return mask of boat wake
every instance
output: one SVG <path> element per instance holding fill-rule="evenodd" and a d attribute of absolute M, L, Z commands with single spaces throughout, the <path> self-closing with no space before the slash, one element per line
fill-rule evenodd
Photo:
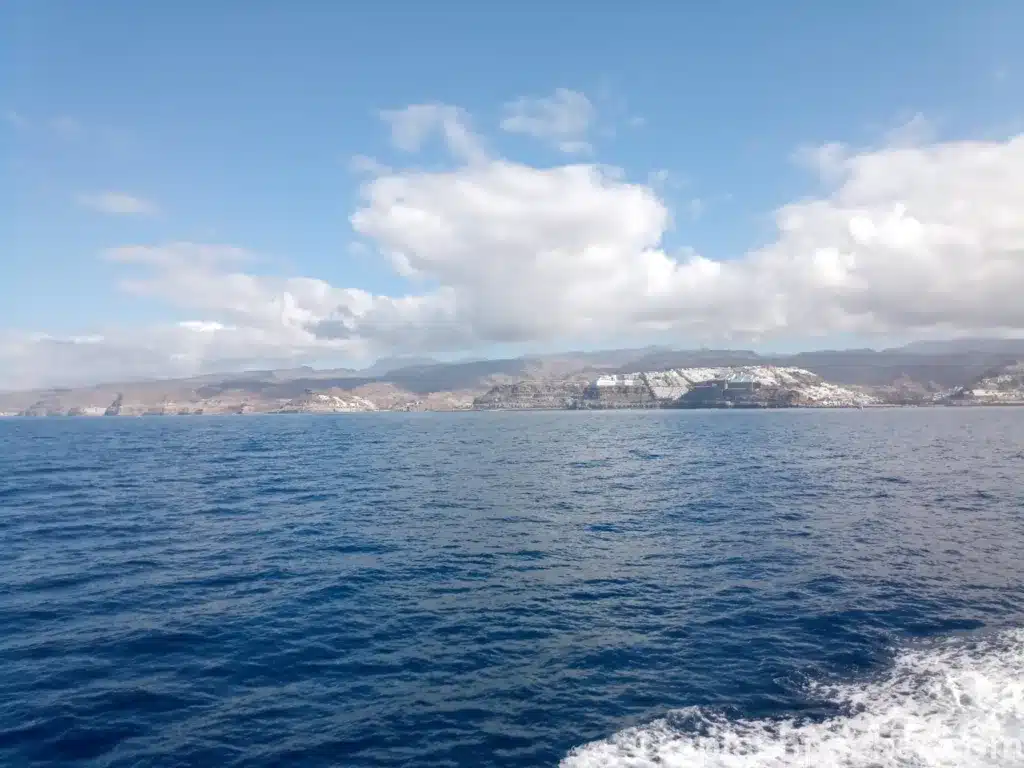
<path fill-rule="evenodd" d="M 980 637 L 959 638 L 901 651 L 881 679 L 837 685 L 816 685 L 811 693 L 833 700 L 845 714 L 816 722 L 793 720 L 734 720 L 701 708 L 683 709 L 655 722 L 621 732 L 608 739 L 578 747 L 562 760 L 562 768 L 610 768 L 614 767 L 703 768 L 848 768 L 931 767 L 982 768 L 1024 766 L 1024 629 Z"/>

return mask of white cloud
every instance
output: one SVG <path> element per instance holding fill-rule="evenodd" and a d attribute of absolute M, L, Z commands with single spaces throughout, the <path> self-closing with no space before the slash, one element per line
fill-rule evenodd
<path fill-rule="evenodd" d="M 595 110 L 591 102 L 584 94 L 560 87 L 551 97 L 535 98 L 522 98 L 505 105 L 506 115 L 500 126 L 507 132 L 524 134 L 550 142 L 564 152 L 571 154 L 589 152 L 592 148 L 587 139 L 588 132 L 595 117 Z"/>
<path fill-rule="evenodd" d="M 256 261 L 254 255 L 237 247 L 180 242 L 159 246 L 131 246 L 112 249 L 105 254 L 108 261 L 134 266 L 143 270 L 143 276 L 122 279 L 120 286 L 133 295 L 159 298 L 178 308 L 201 311 L 214 317 L 202 327 L 194 325 L 179 326 L 190 330 L 209 329 L 212 321 L 224 321 L 227 325 L 217 330 L 229 330 L 227 326 L 257 330 L 278 340 L 282 346 L 316 345 L 316 339 L 311 329 L 316 323 L 340 311 L 361 311 L 372 304 L 373 298 L 362 290 L 336 288 L 321 280 L 303 277 L 280 278 L 254 275 L 239 270 Z"/>
<path fill-rule="evenodd" d="M 863 151 L 827 147 L 816 154 L 832 181 L 825 196 L 787 205 L 777 212 L 778 233 L 770 244 L 729 261 L 713 261 L 697 255 L 674 257 L 660 246 L 669 218 L 665 205 L 650 187 L 627 183 L 587 164 L 539 169 L 501 160 L 445 173 L 396 173 L 374 180 L 365 187 L 365 204 L 352 218 L 354 228 L 415 273 L 447 289 L 437 306 L 449 312 L 447 333 L 459 328 L 463 338 L 485 341 L 546 341 L 589 334 L 599 338 L 623 327 L 658 326 L 688 339 L 793 337 L 832 333 L 963 331 L 984 333 L 1024 328 L 1024 226 L 1024 136 L 1005 142 L 964 142 Z"/>
<path fill-rule="evenodd" d="M 232 326 L 227 326 L 217 321 L 180 321 L 178 326 L 187 330 L 191 330 L 201 333 L 214 333 L 227 330 L 230 331 L 237 330 Z"/>
<path fill-rule="evenodd" d="M 381 118 L 390 125 L 393 145 L 406 152 L 417 152 L 432 133 L 439 133 L 452 153 L 461 160 L 476 161 L 483 159 L 485 154 L 481 141 L 470 129 L 468 115 L 460 108 L 448 105 L 432 103 L 409 106 L 403 109 L 381 111 Z"/>
<path fill-rule="evenodd" d="M 775 235 L 764 246 L 729 260 L 712 260 L 692 251 L 668 252 L 662 242 L 672 215 L 655 189 L 595 163 L 542 168 L 461 151 L 461 139 L 452 148 L 466 163 L 448 171 L 381 171 L 362 183 L 362 199 L 350 222 L 355 231 L 417 289 L 406 295 L 376 295 L 313 278 L 259 276 L 255 256 L 238 247 L 183 243 L 122 247 L 107 252 L 125 291 L 164 302 L 190 319 L 157 328 L 103 329 L 100 340 L 38 338 L 14 334 L 0 338 L 1 387 L 73 376 L 110 379 L 120 375 L 170 375 L 243 365 L 293 364 L 327 356 L 363 356 L 393 351 L 473 351 L 501 342 L 548 344 L 606 340 L 624 330 L 665 334 L 680 343 L 809 338 L 821 334 L 999 334 L 1024 331 L 1024 134 L 1006 141 L 933 143 L 860 150 L 836 144 L 804 151 L 801 156 L 822 172 L 823 192 L 777 210 Z M 424 122 L 445 134 L 453 113 L 443 110 Z M 407 147 L 418 146 L 424 134 L 405 125 L 398 134 Z"/>
<path fill-rule="evenodd" d="M 119 192 L 99 192 L 79 195 L 77 201 L 83 206 L 102 213 L 114 215 L 139 215 L 150 216 L 158 214 L 160 209 L 155 203 L 139 197 Z"/>

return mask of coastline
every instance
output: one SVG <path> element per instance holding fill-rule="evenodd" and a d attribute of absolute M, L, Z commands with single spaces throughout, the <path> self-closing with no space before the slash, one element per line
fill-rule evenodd
<path fill-rule="evenodd" d="M 339 410 L 236 410 L 153 413 L 94 414 L 86 413 L 54 413 L 42 414 L 0 413 L 0 420 L 53 420 L 82 419 L 91 420 L 110 419 L 195 418 L 234 416 L 328 416 L 371 415 L 401 413 L 435 413 L 439 414 L 513 412 L 590 412 L 697 411 L 833 411 L 974 408 L 1013 408 L 1024 407 L 1024 400 L 998 402 L 875 403 L 861 405 L 825 405 L 817 404 L 783 405 L 739 404 L 731 405 L 680 405 L 674 404 L 638 406 L 580 407 L 483 407 L 440 409 L 416 409 L 390 408 Z"/>

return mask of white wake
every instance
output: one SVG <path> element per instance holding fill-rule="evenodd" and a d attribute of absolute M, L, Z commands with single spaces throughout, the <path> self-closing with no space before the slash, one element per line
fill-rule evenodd
<path fill-rule="evenodd" d="M 731 720 L 698 708 L 680 711 L 668 718 L 620 732 L 613 737 L 576 748 L 560 763 L 565 768 L 792 768 L 880 768 L 901 767 L 998 768 L 1024 766 L 1024 630 L 1014 630 L 982 638 L 957 638 L 927 648 L 902 651 L 882 679 L 862 683 L 817 687 L 816 694 L 823 694 L 851 713 L 814 724 L 783 720 Z"/>

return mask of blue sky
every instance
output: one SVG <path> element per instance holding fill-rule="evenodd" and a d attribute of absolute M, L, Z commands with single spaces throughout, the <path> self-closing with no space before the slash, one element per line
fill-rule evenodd
<path fill-rule="evenodd" d="M 669 255 L 687 247 L 718 263 L 729 263 L 779 239 L 776 210 L 796 201 L 829 196 L 828 180 L 795 156 L 834 141 L 863 154 L 908 142 L 929 147 L 969 139 L 1008 143 L 1022 126 L 1024 5 L 1016 2 L 763 2 L 613 4 L 523 2 L 492 9 L 470 3 L 355 3 L 51 1 L 12 0 L 0 6 L 0 164 L 0 229 L 4 260 L 0 292 L 0 328 L 12 333 L 84 334 L 189 321 L 223 320 L 215 306 L 197 308 L 158 291 L 126 291 L 122 283 L 132 266 L 101 257 L 109 249 L 177 243 L 231 245 L 254 253 L 245 271 L 259 277 L 306 277 L 394 298 L 443 286 L 447 276 L 424 269 L 418 282 L 401 276 L 378 251 L 383 240 L 417 250 L 413 233 L 358 232 L 352 221 L 373 170 L 353 171 L 353 157 L 370 158 L 397 173 L 450 171 L 460 165 L 437 130 L 413 153 L 397 148 L 380 112 L 419 104 L 452 105 L 491 157 L 539 170 L 580 163 L 615 169 L 614 178 L 651 189 L 670 216 L 657 245 Z M 551 98 L 560 88 L 582 96 L 590 106 L 586 128 L 575 137 L 590 150 L 562 152 L 548 136 L 501 130 L 515 100 Z M 488 335 L 481 320 L 461 341 L 437 342 L 437 354 L 499 349 L 508 337 L 523 347 L 560 347 L 586 339 L 576 331 Z M 838 324 L 824 339 L 903 338 L 921 330 L 887 322 L 874 325 Z M 821 346 L 791 329 L 760 340 L 765 345 Z M 674 342 L 705 341 L 689 324 L 671 333 Z M 342 359 L 354 350 L 331 348 L 323 356 Z"/>

